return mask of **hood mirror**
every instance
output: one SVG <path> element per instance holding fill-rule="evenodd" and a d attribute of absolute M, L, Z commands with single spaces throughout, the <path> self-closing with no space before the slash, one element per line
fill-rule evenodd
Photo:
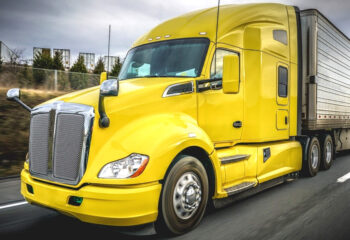
<path fill-rule="evenodd" d="M 11 88 L 13 89 L 9 89 L 7 93 L 7 100 L 14 101 L 15 97 L 16 98 L 20 99 L 20 89 L 18 88 Z"/>
<path fill-rule="evenodd" d="M 100 89 L 100 95 L 103 96 L 118 96 L 118 92 L 119 84 L 118 80 L 112 79 L 108 79 L 110 80 L 106 80 L 101 84 Z"/>
<path fill-rule="evenodd" d="M 118 96 L 119 86 L 119 81 L 115 79 L 109 79 L 104 81 L 103 81 L 100 87 L 99 105 L 98 108 L 100 117 L 99 122 L 99 126 L 102 128 L 106 128 L 109 126 L 110 122 L 110 121 L 106 113 L 104 103 L 104 97 L 113 96 Z"/>
<path fill-rule="evenodd" d="M 18 88 L 12 88 L 7 91 L 7 100 L 12 101 L 14 101 L 18 103 L 24 108 L 28 111 L 31 112 L 31 108 L 24 103 L 20 100 L 20 89 Z"/>

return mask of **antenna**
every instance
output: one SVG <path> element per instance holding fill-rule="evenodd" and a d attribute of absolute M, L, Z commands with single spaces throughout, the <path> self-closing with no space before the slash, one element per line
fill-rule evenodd
<path fill-rule="evenodd" d="M 217 38 L 218 32 L 219 20 L 220 4 L 220 0 L 218 0 L 217 12 L 216 27 L 215 43 L 215 61 L 214 70 L 215 68 L 214 73 L 214 77 L 216 76 L 216 72 L 217 56 L 216 49 L 217 51 Z"/>
<path fill-rule="evenodd" d="M 111 25 L 109 25 L 109 29 L 108 44 L 108 50 L 107 65 L 107 78 L 108 80 L 109 69 L 109 65 L 110 51 L 110 41 L 111 29 Z"/>

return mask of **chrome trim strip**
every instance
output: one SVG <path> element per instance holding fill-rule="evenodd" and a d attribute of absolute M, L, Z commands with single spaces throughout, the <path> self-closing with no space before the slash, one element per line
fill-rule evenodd
<path fill-rule="evenodd" d="M 244 182 L 242 183 L 229 188 L 226 188 L 225 191 L 227 192 L 228 196 L 229 196 L 240 193 L 244 191 L 254 187 L 257 184 L 254 182 Z"/>
<path fill-rule="evenodd" d="M 87 163 L 90 145 L 91 136 L 93 123 L 95 115 L 94 108 L 91 106 L 81 104 L 73 103 L 68 103 L 61 101 L 51 103 L 47 104 L 34 108 L 31 113 L 31 116 L 42 113 L 48 113 L 53 114 L 54 122 L 49 123 L 53 125 L 49 127 L 53 129 L 52 137 L 53 138 L 49 140 L 52 141 L 52 149 L 49 150 L 50 152 L 48 161 L 51 161 L 51 168 L 47 175 L 39 174 L 33 172 L 29 169 L 31 175 L 40 179 L 44 179 L 55 182 L 60 183 L 71 185 L 76 185 L 79 183 L 85 172 Z M 60 113 L 76 114 L 84 116 L 84 127 L 82 149 L 79 169 L 79 173 L 77 179 L 73 181 L 65 179 L 55 177 L 53 173 L 54 150 L 55 144 L 56 133 L 57 123 L 57 118 Z"/>
<path fill-rule="evenodd" d="M 53 156 L 55 141 L 54 142 L 56 130 L 56 123 L 55 125 L 56 119 L 56 109 L 52 109 L 49 113 L 50 114 L 49 121 L 49 141 L 51 141 L 51 144 L 49 144 L 48 155 L 49 156 L 48 163 L 48 173 L 51 174 L 52 174 L 53 170 Z"/>
<path fill-rule="evenodd" d="M 193 81 L 191 81 L 189 82 L 179 83 L 168 86 L 165 90 L 162 96 L 163 98 L 168 97 L 181 95 L 186 94 L 193 93 L 194 91 L 194 85 Z M 186 84 L 187 84 L 190 83 L 191 85 L 191 90 L 189 91 L 184 92 L 176 93 L 169 94 L 168 92 L 174 87 L 180 86 Z"/>
<path fill-rule="evenodd" d="M 251 156 L 248 154 L 240 154 L 236 155 L 225 157 L 220 158 L 221 164 L 227 164 L 237 162 L 248 159 Z"/>

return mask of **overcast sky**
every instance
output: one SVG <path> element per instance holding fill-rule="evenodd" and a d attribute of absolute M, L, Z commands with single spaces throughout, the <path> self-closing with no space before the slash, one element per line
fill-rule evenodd
<path fill-rule="evenodd" d="M 92 52 L 98 55 L 107 55 L 108 31 L 108 25 L 112 24 L 111 41 L 111 55 L 116 55 L 124 57 L 133 42 L 144 33 L 163 21 L 194 10 L 217 6 L 217 0 L 83 0 L 0 0 L 0 40 L 11 48 L 23 49 L 25 57 L 32 58 L 33 47 L 66 48 L 71 50 L 72 62 L 79 52 Z M 350 0 L 270 0 L 266 1 L 254 0 L 221 0 L 221 4 L 237 4 L 257 2 L 278 2 L 297 6 L 301 9 L 314 8 L 319 10 L 347 35 L 350 36 Z"/>

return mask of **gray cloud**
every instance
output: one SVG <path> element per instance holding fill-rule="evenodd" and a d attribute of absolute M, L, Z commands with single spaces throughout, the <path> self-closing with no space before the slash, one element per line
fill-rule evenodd
<path fill-rule="evenodd" d="M 0 5 L 0 40 L 5 42 L 11 48 L 25 49 L 25 57 L 32 58 L 32 47 L 66 48 L 70 49 L 73 57 L 80 52 L 93 52 L 99 55 L 105 55 L 107 50 L 108 25 L 112 24 L 111 54 L 123 56 L 134 41 L 141 35 L 165 20 L 193 10 L 216 6 L 217 2 L 213 0 L 128 0 L 102 0 L 98 1 L 88 0 L 81 1 L 67 0 L 54 1 L 40 0 L 1 0 Z M 319 10 L 346 34 L 350 37 L 350 18 L 348 14 L 350 7 L 350 0 L 308 0 L 282 0 L 278 1 L 272 0 L 269 2 L 278 2 L 298 6 L 302 9 L 315 8 Z M 266 0 L 221 0 L 221 4 L 263 2 Z"/>

